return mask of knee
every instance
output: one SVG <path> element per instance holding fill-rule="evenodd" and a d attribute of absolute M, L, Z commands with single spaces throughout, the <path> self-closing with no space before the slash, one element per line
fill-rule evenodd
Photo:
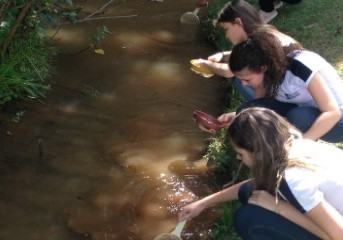
<path fill-rule="evenodd" d="M 235 231 L 244 239 L 251 239 L 251 233 L 254 228 L 262 222 L 265 215 L 266 210 L 256 205 L 250 204 L 242 204 L 242 205 L 234 214 L 233 218 Z"/>
<path fill-rule="evenodd" d="M 293 125 L 298 128 L 301 132 L 305 132 L 311 127 L 313 123 L 320 113 L 320 112 L 317 108 L 311 107 L 297 107 L 288 111 L 286 115 L 287 120 Z"/>
<path fill-rule="evenodd" d="M 255 190 L 255 186 L 253 182 L 252 181 L 248 181 L 240 186 L 238 193 L 238 197 L 241 203 L 245 204 L 247 203 L 249 198 L 254 190 Z"/>

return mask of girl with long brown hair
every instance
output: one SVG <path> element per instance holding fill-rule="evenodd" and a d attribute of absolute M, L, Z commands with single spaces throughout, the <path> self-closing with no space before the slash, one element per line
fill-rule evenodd
<path fill-rule="evenodd" d="M 264 240 L 268 239 L 281 240 L 343 239 L 343 176 L 340 172 L 343 168 L 343 151 L 330 145 L 309 140 L 303 139 L 301 133 L 285 119 L 273 111 L 268 109 L 255 107 L 246 109 L 239 113 L 228 128 L 228 140 L 235 150 L 237 159 L 243 162 L 250 170 L 251 179 L 237 184 L 185 206 L 179 215 L 179 221 L 193 218 L 200 214 L 204 209 L 214 204 L 239 199 L 242 204 L 234 216 L 234 224 L 237 232 L 243 239 L 254 240 Z"/>

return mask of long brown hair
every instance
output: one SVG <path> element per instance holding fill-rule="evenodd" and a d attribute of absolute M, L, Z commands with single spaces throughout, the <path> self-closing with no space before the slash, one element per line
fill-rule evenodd
<path fill-rule="evenodd" d="M 281 180 L 284 171 L 288 165 L 288 148 L 295 139 L 301 138 L 301 133 L 294 127 L 284 119 L 273 111 L 268 109 L 257 107 L 245 109 L 236 116 L 234 120 L 228 128 L 228 140 L 240 148 L 244 149 L 252 153 L 254 161 L 254 165 L 250 170 L 253 178 L 258 189 L 262 189 L 267 191 L 274 195 L 276 190 Z"/>
<path fill-rule="evenodd" d="M 240 18 L 243 24 L 243 28 L 247 35 L 250 35 L 253 31 L 262 27 L 274 28 L 272 26 L 265 23 L 261 18 L 259 14 L 255 8 L 250 4 L 247 2 L 243 0 L 234 0 L 232 1 L 227 3 L 221 10 L 218 15 L 216 22 L 219 23 L 227 22 L 234 23 L 236 18 Z"/>

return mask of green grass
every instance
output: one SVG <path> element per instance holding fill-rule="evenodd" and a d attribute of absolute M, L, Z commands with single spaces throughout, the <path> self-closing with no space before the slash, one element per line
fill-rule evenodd
<path fill-rule="evenodd" d="M 0 67 L 0 106 L 16 99 L 26 99 L 30 98 L 40 99 L 44 97 L 48 88 L 45 83 L 45 79 L 48 77 L 52 70 L 51 59 L 54 53 L 54 50 L 48 46 L 42 37 L 38 35 L 34 30 L 25 35 L 25 39 L 21 36 L 16 36 L 11 43 L 10 47 L 7 54 L 1 58 Z M 2 46 L 6 38 L 7 28 L 0 28 L 0 46 Z"/>
<path fill-rule="evenodd" d="M 279 30 L 296 39 L 306 48 L 310 50 L 318 53 L 334 66 L 343 79 L 343 0 L 332 0 L 328 1 L 322 0 L 314 0 L 308 1 L 304 0 L 298 4 L 292 5 L 284 3 L 283 7 L 278 10 L 278 15 L 270 24 L 276 26 Z M 227 167 L 230 165 L 235 165 L 235 159 L 229 146 L 227 146 L 222 142 L 225 137 L 225 133 L 219 132 L 212 140 L 209 145 L 206 157 L 210 162 L 218 165 L 219 173 L 225 172 L 225 170 L 232 175 L 233 169 Z M 215 3 L 210 5 L 208 11 L 208 18 L 204 26 L 204 31 L 208 37 L 213 43 L 218 50 L 228 50 L 232 48 L 232 44 L 225 38 L 224 32 L 211 24 L 212 20 L 216 18 L 218 10 L 220 10 L 223 5 L 227 3 L 227 0 L 217 0 Z M 232 226 L 232 215 L 236 208 L 240 206 L 238 202 L 233 204 L 225 205 L 224 211 L 220 220 L 216 222 L 212 234 L 213 239 L 240 239 L 234 232 Z M 229 88 L 229 96 L 227 104 L 224 108 L 228 111 L 234 110 L 241 104 L 243 100 L 231 85 Z M 258 9 L 257 0 L 247 0 Z M 243 171 L 241 178 L 246 177 L 247 173 Z M 343 142 L 335 145 L 343 147 Z"/>

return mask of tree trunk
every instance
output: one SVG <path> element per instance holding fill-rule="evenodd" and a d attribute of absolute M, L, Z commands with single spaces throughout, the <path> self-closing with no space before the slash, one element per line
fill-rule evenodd
<path fill-rule="evenodd" d="M 24 19 L 31 7 L 35 2 L 37 0 L 30 0 L 23 9 L 22 9 L 15 22 L 8 37 L 5 42 L 1 52 L 1 56 L 4 57 L 6 52 L 10 45 L 15 33 L 16 33 L 17 30 L 21 23 Z"/>

